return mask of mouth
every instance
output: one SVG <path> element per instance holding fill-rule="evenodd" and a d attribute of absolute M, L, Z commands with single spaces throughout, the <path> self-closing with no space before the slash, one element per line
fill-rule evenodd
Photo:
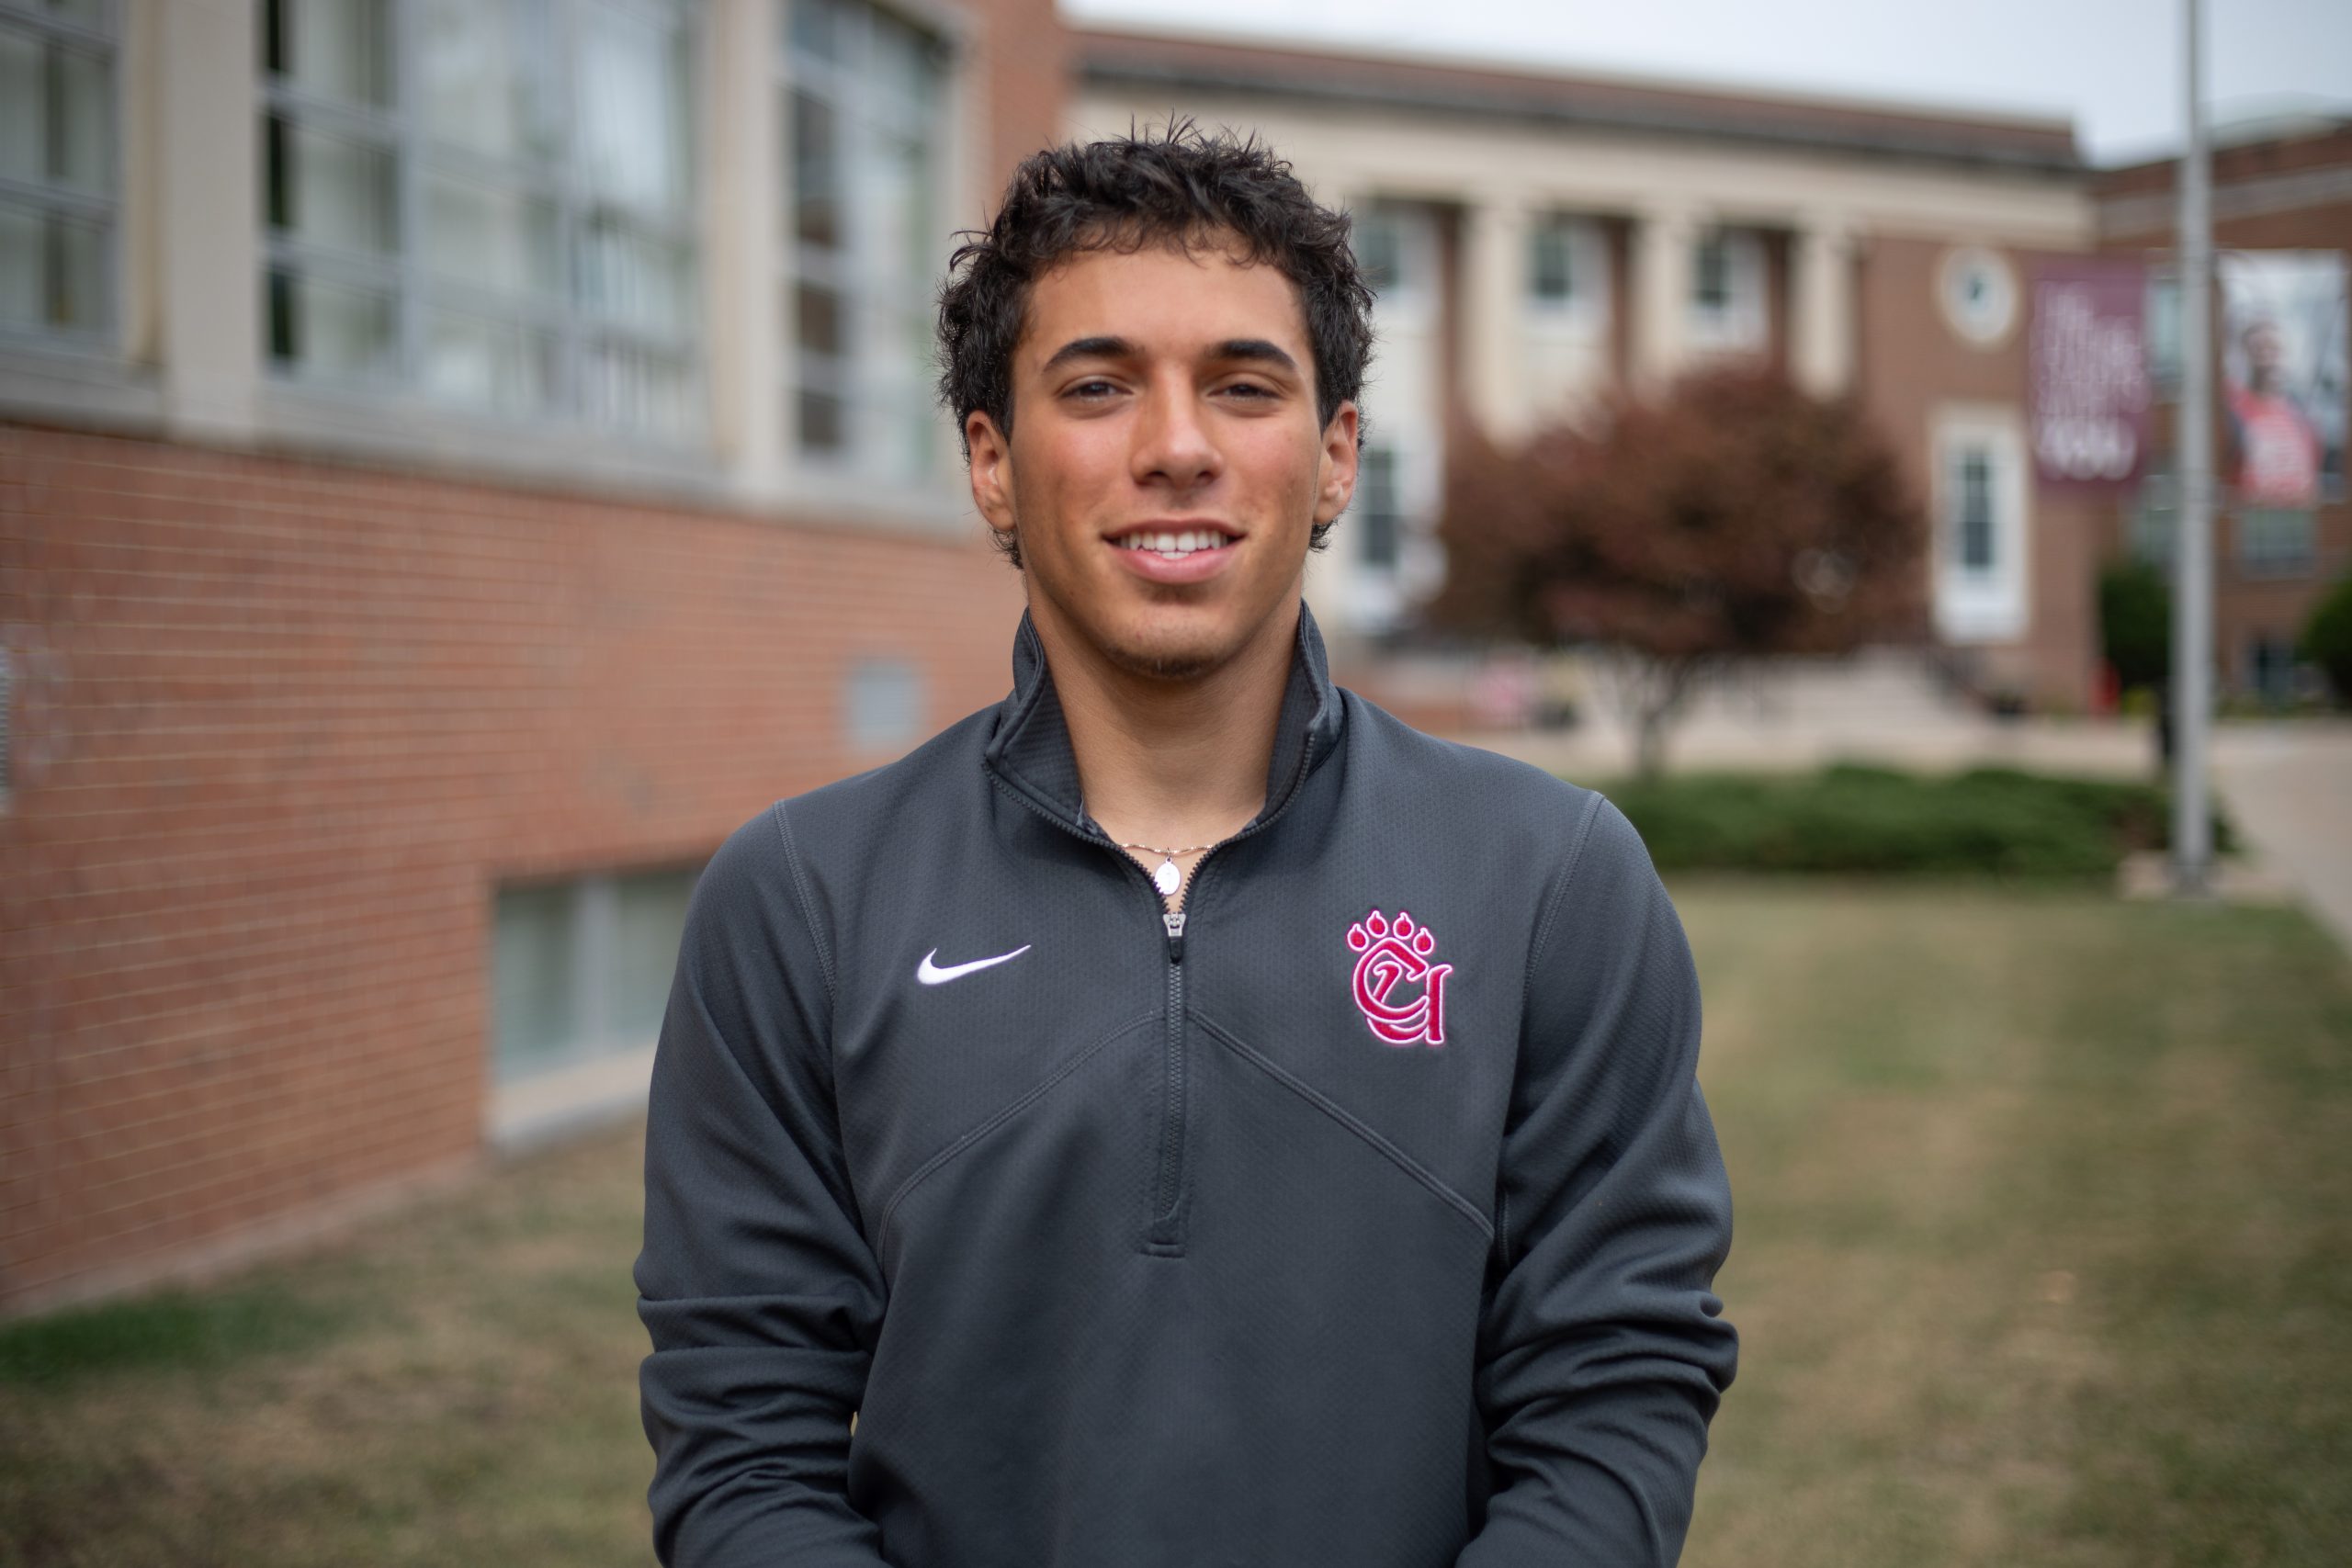
<path fill-rule="evenodd" d="M 1141 526 L 1112 537 L 1109 541 L 1116 548 L 1152 555 L 1168 561 L 1180 561 L 1200 553 L 1226 548 L 1237 542 L 1241 536 L 1216 524 L 1195 524 L 1183 526 Z"/>
<path fill-rule="evenodd" d="M 1169 520 L 1136 524 L 1104 537 L 1122 567 L 1144 581 L 1166 588 L 1179 588 L 1205 582 L 1220 574 L 1238 555 L 1237 547 L 1245 536 L 1216 522 Z"/>

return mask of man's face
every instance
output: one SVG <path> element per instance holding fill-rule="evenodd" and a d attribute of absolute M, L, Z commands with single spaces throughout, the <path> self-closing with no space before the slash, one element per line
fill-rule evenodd
<path fill-rule="evenodd" d="M 1049 637 L 1133 673 L 1187 680 L 1210 673 L 1266 636 L 1288 636 L 1312 525 L 1336 517 L 1352 491 L 1356 409 L 1344 403 L 1327 428 L 1317 421 L 1311 351 L 1297 288 L 1272 266 L 1237 264 L 1222 248 L 1148 246 L 1135 253 L 1084 251 L 1035 281 L 1012 368 L 1013 415 L 1010 438 L 982 412 L 967 419 L 975 502 L 992 527 L 1017 530 L 1033 615 Z"/>
<path fill-rule="evenodd" d="M 2267 389 L 2275 386 L 2280 378 L 2284 345 L 2282 337 L 2275 325 L 2266 321 L 2256 322 L 2248 328 L 2244 338 L 2249 367 L 2249 379 L 2257 389 Z"/>

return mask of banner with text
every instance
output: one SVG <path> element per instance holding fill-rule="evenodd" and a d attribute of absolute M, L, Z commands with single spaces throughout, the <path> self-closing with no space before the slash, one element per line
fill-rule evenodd
<path fill-rule="evenodd" d="M 2087 256 L 2047 259 L 2035 270 L 2029 345 L 2030 414 L 2036 476 L 2044 487 L 2117 493 L 2132 487 L 2140 475 L 2148 442 L 2150 399 L 2146 336 L 2146 272 L 2136 260 Z"/>

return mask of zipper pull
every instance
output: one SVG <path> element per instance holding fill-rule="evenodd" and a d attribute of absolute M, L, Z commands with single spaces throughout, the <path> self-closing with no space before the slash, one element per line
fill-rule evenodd
<path fill-rule="evenodd" d="M 1163 913 L 1162 919 L 1167 931 L 1171 963 L 1182 964 L 1182 947 L 1187 918 L 1183 911 Z"/>

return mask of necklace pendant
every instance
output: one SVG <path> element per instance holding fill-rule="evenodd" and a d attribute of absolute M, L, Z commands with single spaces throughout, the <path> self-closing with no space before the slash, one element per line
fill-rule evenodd
<path fill-rule="evenodd" d="M 1172 857 L 1163 860 L 1152 874 L 1152 879 L 1159 893 L 1164 897 L 1174 896 L 1182 882 L 1182 873 Z"/>

